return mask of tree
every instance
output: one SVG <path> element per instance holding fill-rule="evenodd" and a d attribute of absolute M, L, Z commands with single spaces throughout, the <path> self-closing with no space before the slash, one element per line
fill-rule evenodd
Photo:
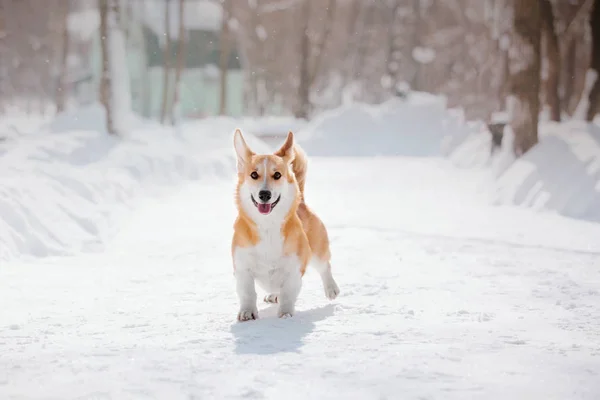
<path fill-rule="evenodd" d="M 220 40 L 220 58 L 219 62 L 220 72 L 220 94 L 219 115 L 226 115 L 227 101 L 227 82 L 228 64 L 230 53 L 230 38 L 229 25 L 231 14 L 232 0 L 225 0 L 223 1 Z"/>
<path fill-rule="evenodd" d="M 110 60 L 111 54 L 109 50 L 109 33 L 108 29 L 109 17 L 109 0 L 98 0 L 98 3 L 100 15 L 100 32 L 101 44 L 102 64 L 100 86 L 100 103 L 105 107 L 106 121 L 106 127 L 109 134 L 116 134 L 114 123 L 112 105 L 111 99 L 112 95 L 111 81 Z"/>
<path fill-rule="evenodd" d="M 589 103 L 586 115 L 586 119 L 588 122 L 592 122 L 597 113 L 600 112 L 600 0 L 594 0 L 594 4 L 592 10 L 589 21 L 592 35 L 592 54 L 590 66 L 590 70 L 594 72 L 595 78 L 594 83 L 589 94 Z"/>
<path fill-rule="evenodd" d="M 185 5 L 185 0 L 179 0 L 179 20 L 178 39 L 177 56 L 175 73 L 174 92 L 174 96 L 173 105 L 171 109 L 171 121 L 174 126 L 176 122 L 176 108 L 179 113 L 181 111 L 180 96 L 180 82 L 182 73 L 185 66 L 185 52 L 186 48 L 185 33 L 185 21 L 184 17 Z"/>
<path fill-rule="evenodd" d="M 170 62 L 171 50 L 170 46 L 171 42 L 170 29 L 170 0 L 165 0 L 165 37 L 164 62 L 163 69 L 164 67 L 163 76 L 163 85 L 162 102 L 160 118 L 161 123 L 164 123 L 169 109 L 169 94 Z"/>
<path fill-rule="evenodd" d="M 323 30 L 317 43 L 313 49 L 312 45 L 310 28 L 311 10 L 311 0 L 304 0 L 302 7 L 301 18 L 301 26 L 300 57 L 301 55 L 299 79 L 297 107 L 295 113 L 296 118 L 307 118 L 311 110 L 310 96 L 312 87 L 319 72 L 325 49 L 328 39 L 331 33 L 331 27 L 335 12 L 336 0 L 329 0 L 327 8 L 326 19 Z M 311 57 L 314 49 L 315 56 Z"/>
<path fill-rule="evenodd" d="M 540 104 L 539 98 L 540 80 L 541 20 L 540 5 L 539 1 L 531 1 L 513 0 L 513 35 L 509 54 L 510 106 L 509 111 L 511 115 L 510 124 L 515 136 L 514 141 L 514 151 L 517 156 L 524 154 L 538 142 L 538 123 Z"/>
<path fill-rule="evenodd" d="M 70 0 L 66 0 L 62 2 L 61 36 L 61 50 L 60 65 L 58 89 L 56 95 L 56 109 L 57 113 L 63 112 L 66 106 L 67 94 L 66 82 L 68 66 L 67 64 L 67 60 L 69 52 L 69 37 L 68 20 L 70 8 Z"/>
<path fill-rule="evenodd" d="M 540 9 L 542 22 L 542 26 L 544 42 L 545 56 L 548 68 L 545 91 L 547 104 L 550 106 L 550 112 L 551 120 L 558 122 L 561 120 L 561 109 L 559 93 L 560 63 L 560 54 L 557 34 L 554 25 L 555 20 L 552 5 L 550 0 L 540 0 Z"/>

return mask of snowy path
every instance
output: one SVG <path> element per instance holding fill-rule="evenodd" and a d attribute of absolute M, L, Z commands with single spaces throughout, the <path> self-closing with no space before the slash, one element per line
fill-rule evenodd
<path fill-rule="evenodd" d="M 451 169 L 443 160 L 383 159 L 311 160 L 306 199 L 327 223 L 332 240 L 334 273 L 343 293 L 333 303 L 325 300 L 317 274 L 309 270 L 294 319 L 278 320 L 269 306 L 259 305 L 261 320 L 240 324 L 234 322 L 237 308 L 229 251 L 232 219 L 232 182 L 189 186 L 160 201 L 147 203 L 139 209 L 105 253 L 11 265 L 0 268 L 0 399 L 308 399 L 597 399 L 600 395 L 600 226 L 516 209 L 490 208 L 478 193 L 478 174 Z"/>

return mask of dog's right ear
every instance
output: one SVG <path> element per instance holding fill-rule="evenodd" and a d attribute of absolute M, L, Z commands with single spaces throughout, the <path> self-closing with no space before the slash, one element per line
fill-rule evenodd
<path fill-rule="evenodd" d="M 237 167 L 239 173 L 244 170 L 246 165 L 254 154 L 247 145 L 239 128 L 235 130 L 234 137 L 234 147 L 236 152 L 237 158 Z"/>

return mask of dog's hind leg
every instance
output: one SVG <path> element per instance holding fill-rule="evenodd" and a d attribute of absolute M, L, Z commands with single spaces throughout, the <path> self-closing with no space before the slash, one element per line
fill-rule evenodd
<path fill-rule="evenodd" d="M 273 304 L 277 304 L 278 302 L 278 297 L 279 295 L 275 293 L 273 293 L 266 295 L 264 298 L 264 302 L 266 303 Z"/>
<path fill-rule="evenodd" d="M 336 298 L 340 292 L 340 290 L 332 274 L 331 270 L 331 266 L 330 262 L 314 257 L 311 262 L 311 264 L 317 271 L 320 275 L 322 281 L 323 287 L 326 296 L 330 301 Z"/>

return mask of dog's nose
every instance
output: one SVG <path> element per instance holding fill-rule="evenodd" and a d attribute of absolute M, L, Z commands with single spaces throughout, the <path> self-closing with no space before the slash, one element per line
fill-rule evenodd
<path fill-rule="evenodd" d="M 268 202 L 271 198 L 271 192 L 267 190 L 260 190 L 258 194 L 259 199 L 264 202 Z"/>

